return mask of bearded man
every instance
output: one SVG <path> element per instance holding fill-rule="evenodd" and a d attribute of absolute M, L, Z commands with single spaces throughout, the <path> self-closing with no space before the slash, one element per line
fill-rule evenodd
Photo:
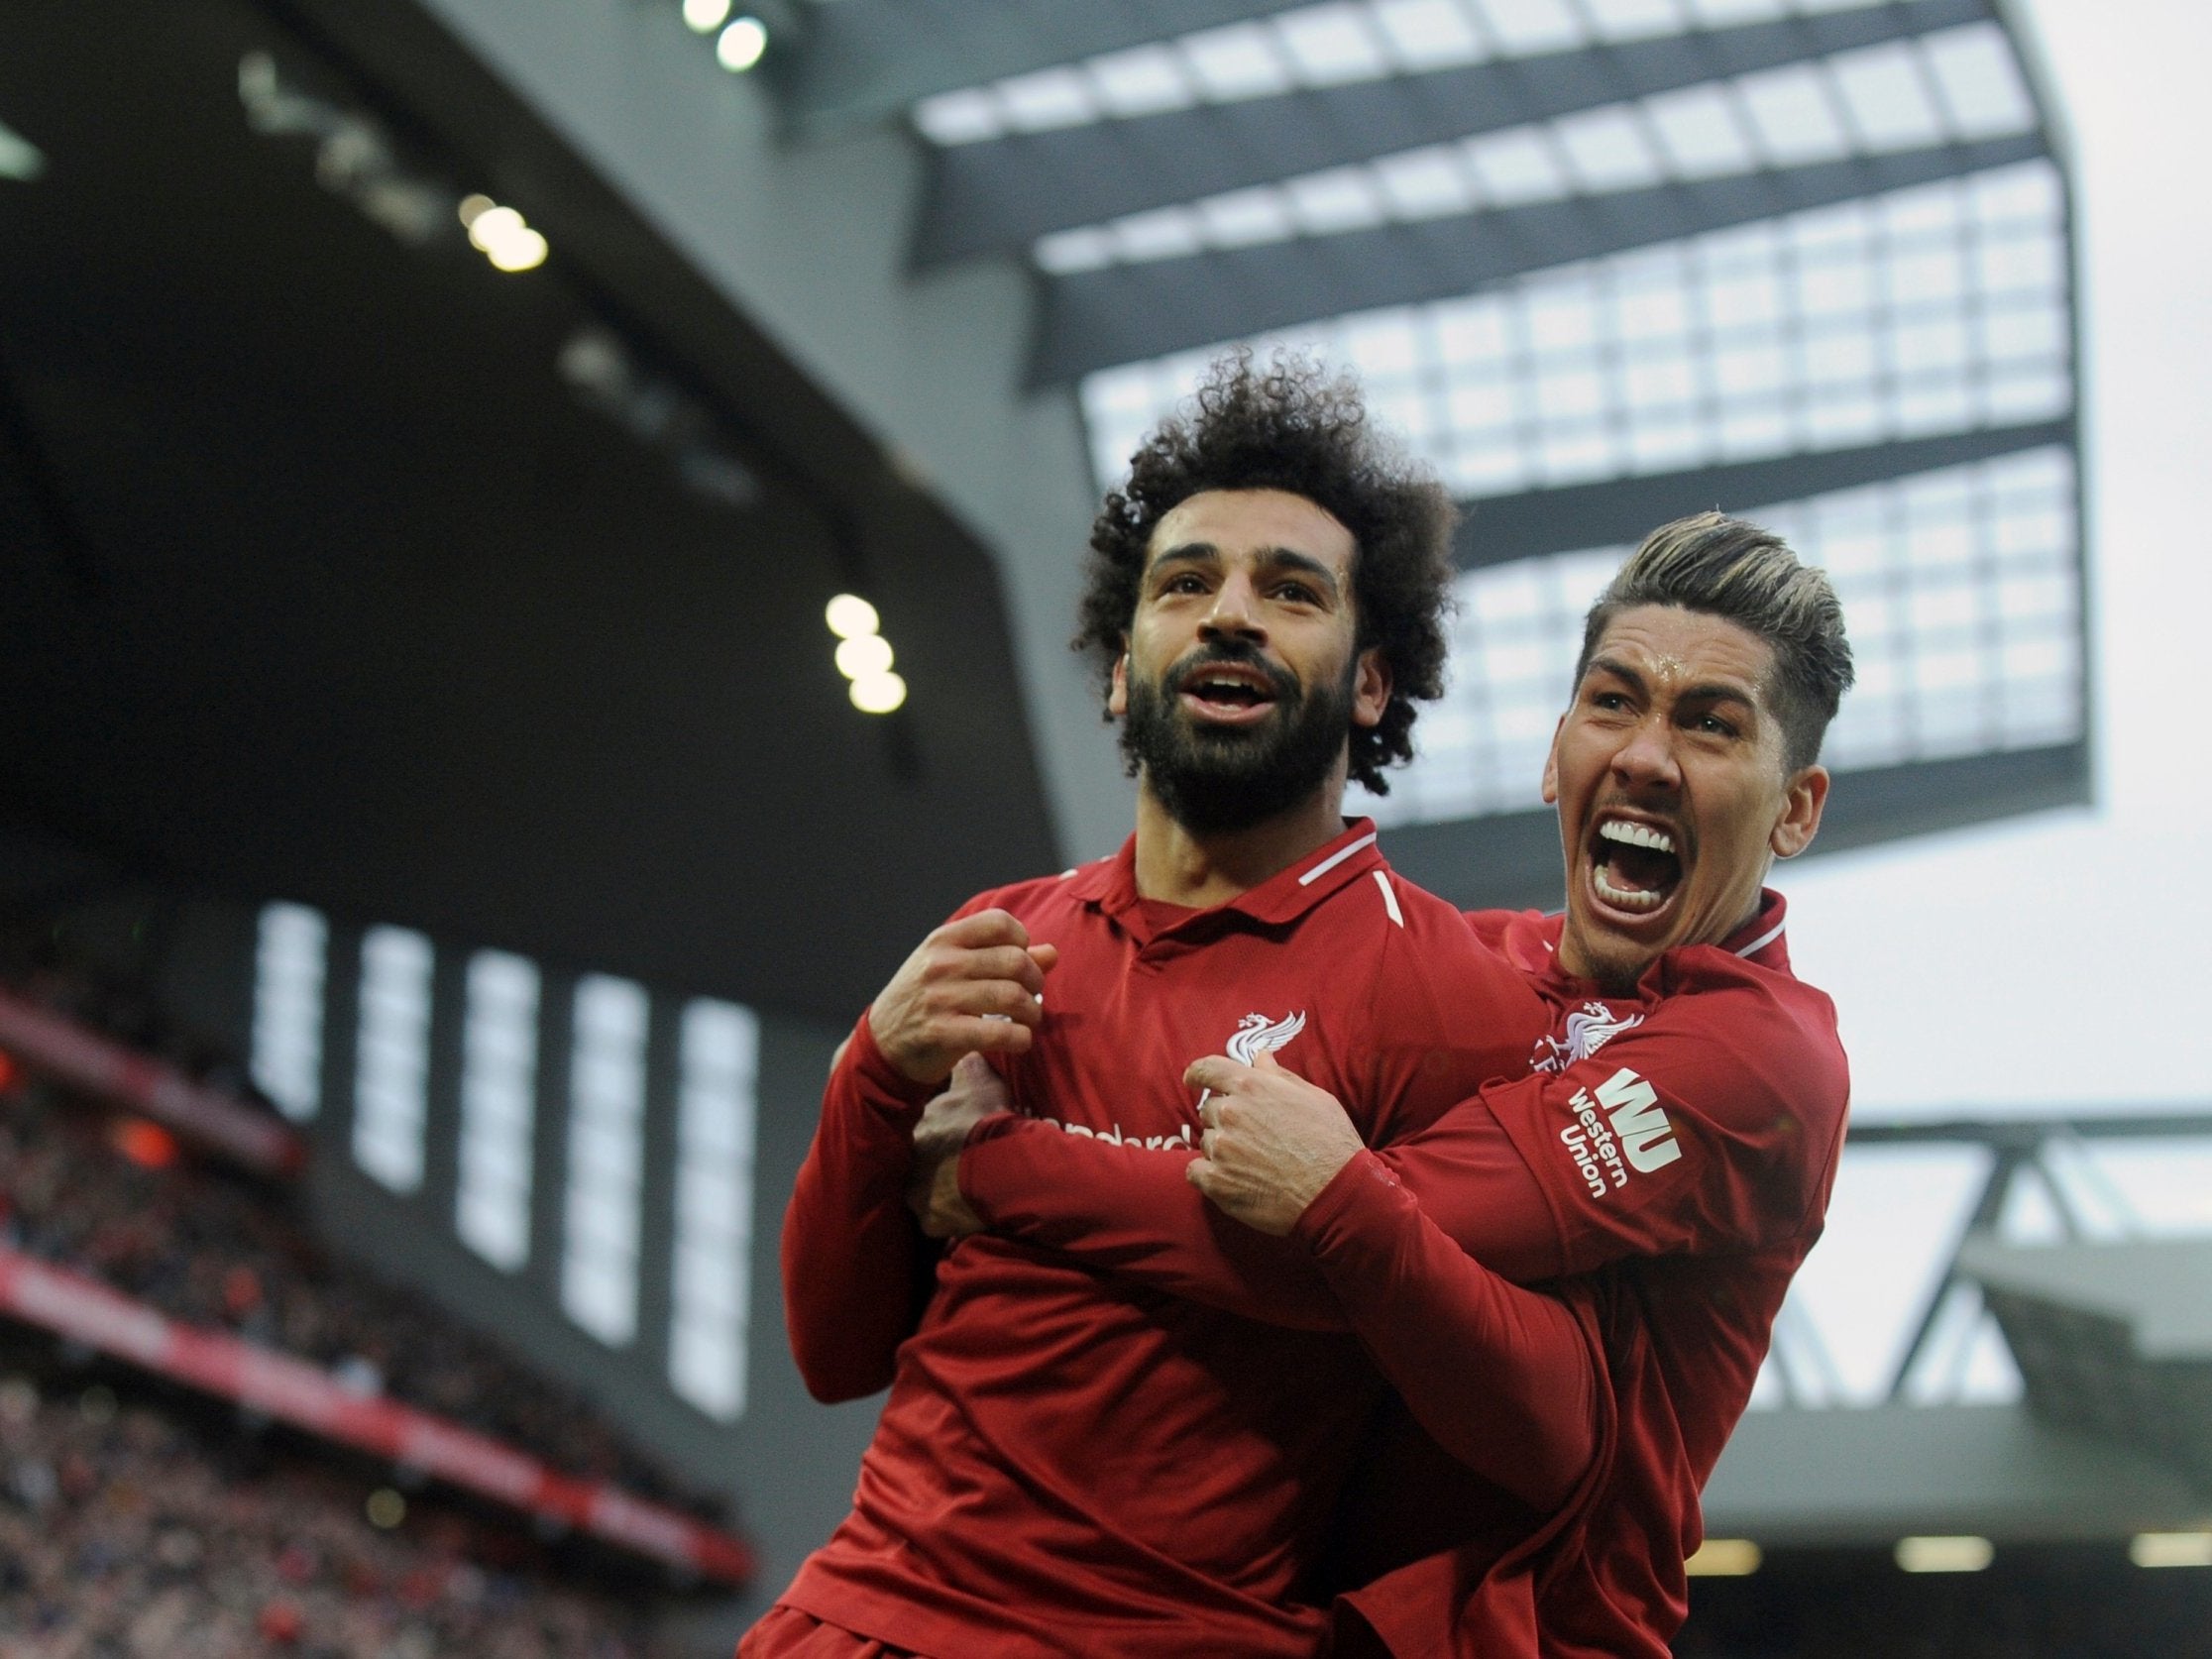
<path fill-rule="evenodd" d="M 1601 1453 L 1564 1518 L 1541 1533 L 1398 1430 L 1362 1452 L 1334 1653 L 1459 1654 L 1465 1659 L 1663 1659 L 1688 1606 L 1683 1563 L 1702 1537 L 1698 1496 L 1749 1395 L 1789 1280 L 1819 1236 L 1844 1129 L 1847 1078 L 1831 1003 L 1790 972 L 1781 896 L 1762 887 L 1771 859 L 1801 852 L 1817 831 L 1829 784 L 1818 751 L 1852 673 L 1840 608 L 1826 580 L 1759 526 L 1710 512 L 1654 531 L 1590 610 L 1573 691 L 1547 760 L 1542 793 L 1558 808 L 1565 865 L 1565 914 L 1475 913 L 1470 930 L 1518 970 L 1549 1010 L 1546 1032 L 1512 1070 L 1464 1076 L 1471 1098 L 1428 1127 L 1384 1146 L 1338 1103 L 1358 1099 L 1255 1055 L 1209 1056 L 1187 1074 L 1204 1091 L 1202 1156 L 1142 1160 L 1001 1113 L 986 1077 L 939 1112 L 967 1132 L 964 1151 L 928 1172 L 932 1231 L 991 1233 L 1052 1248 L 1140 1287 L 1267 1321 L 1423 1327 L 1428 1361 L 1389 1371 L 1408 1407 L 1448 1447 L 1460 1362 L 1489 1353 L 1493 1272 L 1550 1287 L 1594 1310 L 1604 1332 L 1608 1396 Z M 1348 1286 L 1329 1264 L 1379 1207 L 1412 1208 L 1463 1251 L 1403 1255 L 1392 1271 Z"/>
<path fill-rule="evenodd" d="M 1350 1107 L 1355 1134 L 1379 1145 L 1418 1134 L 1481 1078 L 1518 1071 L 1549 1021 L 1540 997 L 1447 906 L 1392 874 L 1366 820 L 1346 825 L 1339 808 L 1347 777 L 1382 789 L 1382 766 L 1408 757 L 1415 702 L 1441 692 L 1450 500 L 1375 439 L 1355 391 L 1299 363 L 1219 365 L 1189 417 L 1164 423 L 1098 517 L 1084 638 L 1110 657 L 1108 701 L 1139 782 L 1136 832 L 1115 858 L 979 896 L 923 943 L 860 1019 L 837 1062 L 783 1230 L 787 1319 L 802 1376 L 825 1400 L 892 1387 L 847 1518 L 739 1648 L 750 1659 L 792 1655 L 1305 1656 L 1324 1638 L 1327 1611 L 1299 1598 L 1356 1445 L 1389 1379 L 1426 1400 L 1424 1420 L 1529 1527 L 1587 1483 L 1606 1414 L 1593 1308 L 1517 1288 L 1474 1266 L 1414 1205 L 1382 1204 L 1318 1260 L 1349 1314 L 1271 1324 L 1115 1279 L 1027 1242 L 976 1236 L 936 1257 L 903 1205 L 923 1106 L 966 1055 L 985 1054 L 1025 1123 L 1061 1142 L 1149 1159 L 1174 1183 L 1205 1126 L 1182 1076 L 1193 1059 L 1222 1048 L 1256 1060 L 1276 1052 Z M 1409 1261 L 1457 1263 L 1453 1380 L 1436 1386 L 1433 1337 L 1388 1291 Z"/>

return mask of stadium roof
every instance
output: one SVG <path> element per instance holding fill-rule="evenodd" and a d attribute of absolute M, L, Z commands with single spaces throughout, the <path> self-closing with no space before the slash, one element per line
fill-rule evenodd
<path fill-rule="evenodd" d="M 1830 764 L 1868 775 L 1837 794 L 1827 846 L 2085 797 L 2088 775 L 2070 205 L 2061 150 L 2028 53 L 2006 11 L 1980 0 L 1345 0 L 1299 7 L 891 7 L 860 2 L 815 9 L 782 76 L 786 115 L 802 137 L 879 112 L 896 82 L 929 162 L 911 257 L 920 274 L 978 259 L 1022 259 L 1039 286 L 1030 382 L 1078 386 L 1100 484 L 1226 346 L 1304 346 L 1360 372 L 1374 407 L 1437 467 L 1466 506 L 1456 684 L 1420 726 L 1421 758 L 1378 811 L 1388 823 L 1452 828 L 1393 838 L 1411 873 L 1467 900 L 1548 897 L 1553 852 L 1527 814 L 1583 608 L 1619 556 L 1654 523 L 1713 505 L 1768 518 L 1833 573 L 1851 620 L 1861 679 L 1831 739 Z M 1148 12 L 1180 32 L 1139 33 Z"/>
<path fill-rule="evenodd" d="M 619 29 L 580 2 L 535 34 L 486 0 L 230 0 L 115 42 L 54 23 L 0 88 L 47 175 L 6 184 L 26 288 L 72 327 L 4 333 L 8 511 L 46 553 L 8 661 L 30 720 L 5 758 L 13 796 L 71 837 L 201 880 L 733 994 L 844 1008 L 904 940 L 985 879 L 1104 850 L 1128 822 L 1094 691 L 1065 651 L 1087 503 L 1223 347 L 1298 344 L 1359 372 L 1376 412 L 1432 462 L 1464 504 L 1454 682 L 1378 813 L 1408 875 L 1467 903 L 1555 901 L 1557 849 L 1534 791 L 1586 604 L 1621 552 L 1656 522 L 1713 505 L 1768 516 L 1836 576 L 1861 665 L 1827 758 L 1852 774 L 1832 796 L 1823 848 L 2085 797 L 2088 773 L 2070 203 L 2060 145 L 2010 14 L 1972 0 L 1344 0 L 1300 8 L 1210 0 L 851 0 L 784 7 L 760 75 L 729 77 L 669 3 Z M 877 600 L 915 695 L 880 730 L 846 707 L 818 618 L 828 594 L 856 583 Z M 487 183 L 552 239 L 542 271 L 495 278 L 461 235 L 452 202 Z M 513 740 L 583 699 L 585 747 Z M 758 977 L 780 940 L 807 953 L 814 980 Z M 436 616 L 467 639 L 425 657 L 399 644 Z M 151 436 L 125 459 L 102 441 L 121 407 Z M 141 88 L 128 123 L 70 87 Z M 286 492 L 253 487 L 272 458 L 293 455 Z M 420 210 L 445 229 L 417 245 L 393 228 Z M 558 609 L 536 632 L 507 617 L 522 601 Z M 337 128 L 281 131 L 318 99 Z"/>

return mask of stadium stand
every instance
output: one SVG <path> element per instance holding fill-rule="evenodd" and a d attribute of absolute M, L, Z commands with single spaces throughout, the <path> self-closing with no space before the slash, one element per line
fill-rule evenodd
<path fill-rule="evenodd" d="M 65 1015 L 115 1008 L 90 983 L 48 972 L 39 998 L 0 993 L 7 1035 L 31 1074 L 10 1057 L 0 1099 L 0 1308 L 86 1351 L 124 1357 L 143 1371 L 186 1382 L 265 1415 L 523 1509 L 554 1532 L 574 1527 L 693 1577 L 736 1584 L 750 1572 L 750 1549 L 722 1530 L 718 1505 L 690 1492 L 584 1401 L 479 1334 L 324 1250 L 287 1180 L 298 1155 L 251 1131 L 277 1121 L 215 1061 L 196 1079 Z M 179 1133 L 138 1113 L 183 1099 L 194 1111 L 162 1114 Z"/>
<path fill-rule="evenodd" d="M 463 1652 L 484 1659 L 660 1659 L 667 1653 L 647 1628 L 646 1601 L 612 1584 L 598 1589 L 539 1544 L 464 1511 L 408 1501 L 387 1488 L 362 1500 L 371 1480 L 168 1399 L 114 1386 L 20 1371 L 22 1337 L 10 1332 L 7 1375 L 0 1379 L 0 1441 L 8 1471 L 0 1493 L 0 1649 L 15 1659 L 79 1659 L 122 1653 L 216 1659 L 290 1652 L 322 1659 L 422 1659 Z"/>

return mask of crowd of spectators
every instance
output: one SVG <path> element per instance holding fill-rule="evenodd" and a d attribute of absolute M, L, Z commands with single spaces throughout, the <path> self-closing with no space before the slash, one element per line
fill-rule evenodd
<path fill-rule="evenodd" d="M 160 1397 L 120 1399 L 108 1382 L 15 1371 L 0 1377 L 0 1652 L 12 1659 L 666 1659 L 636 1602 L 557 1573 L 538 1547 L 459 1510 L 433 1511 L 335 1464 L 272 1447 L 241 1428 L 208 1427 Z"/>
<path fill-rule="evenodd" d="M 382 1282 L 360 1265 L 334 1256 L 319 1245 L 293 1191 L 191 1159 L 152 1125 L 105 1113 L 47 1084 L 21 1081 L 0 1100 L 0 1242 L 98 1279 L 178 1319 L 307 1358 L 362 1392 L 379 1391 L 498 1437 L 569 1474 L 608 1482 L 717 1522 L 718 1506 L 691 1493 L 581 1397 L 420 1297 Z"/>

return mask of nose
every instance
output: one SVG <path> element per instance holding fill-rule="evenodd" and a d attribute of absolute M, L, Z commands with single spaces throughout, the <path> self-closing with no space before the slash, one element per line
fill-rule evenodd
<path fill-rule="evenodd" d="M 1671 791 L 1680 787 L 1681 774 L 1672 727 L 1665 719 L 1652 716 L 1641 720 L 1624 735 L 1611 760 L 1611 772 L 1620 785 L 1638 791 Z"/>
<path fill-rule="evenodd" d="M 1247 573 L 1236 571 L 1230 574 L 1214 592 L 1211 605 L 1200 623 L 1201 637 L 1211 639 L 1233 636 L 1256 642 L 1264 641 L 1266 634 L 1255 585 Z"/>

